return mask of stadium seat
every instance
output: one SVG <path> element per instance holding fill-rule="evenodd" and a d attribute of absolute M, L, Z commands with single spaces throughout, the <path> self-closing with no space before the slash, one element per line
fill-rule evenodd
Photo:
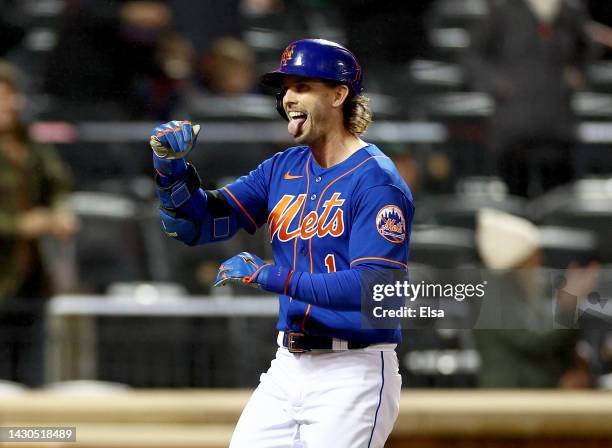
<path fill-rule="evenodd" d="M 434 226 L 420 226 L 414 228 L 411 237 L 411 244 L 410 261 L 431 266 L 437 268 L 452 268 L 460 265 L 464 265 L 477 262 L 477 255 L 475 249 L 474 234 L 472 230 L 463 228 Z"/>
<path fill-rule="evenodd" d="M 435 221 L 438 225 L 475 229 L 476 224 L 475 217 L 478 210 L 484 208 L 491 208 L 500 210 L 516 215 L 525 216 L 527 203 L 524 199 L 507 195 L 505 183 L 494 177 L 473 177 L 460 180 L 457 185 L 457 193 L 440 197 L 436 202 L 434 216 Z"/>
<path fill-rule="evenodd" d="M 77 274 L 77 290 L 101 293 L 112 283 L 118 282 L 151 280 L 148 270 L 145 245 L 138 219 L 138 211 L 136 203 L 123 197 L 103 193 L 79 192 L 73 195 L 72 202 L 80 221 L 80 230 L 75 240 L 74 263 Z"/>
<path fill-rule="evenodd" d="M 558 188 L 532 202 L 529 207 L 532 217 L 543 225 L 548 226 L 557 226 L 575 228 L 592 231 L 597 237 L 599 242 L 597 246 L 597 256 L 602 262 L 607 263 L 612 262 L 612 178 L 591 178 L 578 181 L 570 185 Z"/>
<path fill-rule="evenodd" d="M 540 243 L 544 260 L 543 262 L 544 266 L 560 269 L 566 269 L 571 262 L 583 264 L 595 258 L 597 253 L 598 239 L 597 234 L 591 231 L 574 228 L 550 226 L 540 226 Z"/>

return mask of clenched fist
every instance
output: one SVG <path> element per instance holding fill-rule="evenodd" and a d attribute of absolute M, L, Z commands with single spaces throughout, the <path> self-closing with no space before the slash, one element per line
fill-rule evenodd
<path fill-rule="evenodd" d="M 191 150 L 195 145 L 200 129 L 200 125 L 193 125 L 188 121 L 171 121 L 155 128 L 151 134 L 150 145 L 156 156 L 161 159 L 171 159 L 169 160 L 184 158 Z"/>

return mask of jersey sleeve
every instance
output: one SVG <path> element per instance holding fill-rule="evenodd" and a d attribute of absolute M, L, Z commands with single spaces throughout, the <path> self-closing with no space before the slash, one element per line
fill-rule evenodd
<path fill-rule="evenodd" d="M 252 234 L 262 225 L 267 221 L 267 205 L 270 180 L 274 158 L 265 161 L 247 175 L 239 178 L 235 181 L 227 185 L 219 190 L 226 198 L 231 207 L 235 210 L 240 221 L 241 227 Z"/>
<path fill-rule="evenodd" d="M 386 268 L 407 269 L 407 264 L 411 226 L 414 213 L 414 207 L 412 203 L 400 189 L 391 185 L 382 185 L 369 188 L 356 197 L 352 206 L 351 233 L 349 243 L 349 252 L 351 267 L 366 265 Z"/>
<path fill-rule="evenodd" d="M 317 273 L 295 272 L 289 279 L 288 286 L 282 290 L 278 289 L 271 289 L 271 292 L 287 294 L 294 299 L 328 309 L 357 311 L 362 308 L 362 294 L 364 290 L 368 290 L 369 286 L 374 283 L 385 284 L 390 283 L 388 272 L 359 265 L 350 269 L 327 273 Z"/>

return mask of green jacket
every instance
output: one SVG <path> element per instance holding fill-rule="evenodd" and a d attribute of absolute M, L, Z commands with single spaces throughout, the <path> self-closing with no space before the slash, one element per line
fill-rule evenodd
<path fill-rule="evenodd" d="M 481 368 L 479 374 L 479 386 L 486 388 L 557 388 L 562 375 L 572 366 L 573 355 L 578 333 L 574 330 L 548 330 L 540 332 L 525 330 L 478 330 L 473 333 L 476 345 L 481 357 Z"/>
<path fill-rule="evenodd" d="M 40 290 L 41 295 L 48 294 L 39 246 L 39 241 L 27 240 L 17 235 L 17 217 L 21 213 L 35 207 L 58 207 L 67 200 L 70 184 L 69 171 L 61 161 L 53 147 L 29 142 L 25 144 L 28 150 L 23 162 L 18 164 L 8 158 L 0 143 L 0 225 L 0 299 L 10 297 L 17 293 L 32 276 L 35 270 L 42 268 L 43 275 L 37 277 L 40 285 L 28 285 L 28 289 Z"/>
<path fill-rule="evenodd" d="M 488 277 L 490 289 L 495 292 L 486 297 L 484 301 L 497 312 L 500 319 L 497 326 L 490 330 L 474 330 L 473 334 L 475 345 L 481 357 L 481 366 L 479 374 L 479 386 L 487 388 L 557 388 L 561 376 L 572 367 L 574 350 L 578 336 L 577 331 L 553 329 L 552 304 L 548 302 L 550 295 L 544 284 L 530 293 L 521 285 L 518 274 L 527 270 L 518 270 L 498 276 Z M 545 274 L 539 278 L 547 279 L 546 270 L 541 270 Z M 495 281 L 497 288 L 492 288 Z M 537 270 L 532 272 L 537 275 Z"/>

